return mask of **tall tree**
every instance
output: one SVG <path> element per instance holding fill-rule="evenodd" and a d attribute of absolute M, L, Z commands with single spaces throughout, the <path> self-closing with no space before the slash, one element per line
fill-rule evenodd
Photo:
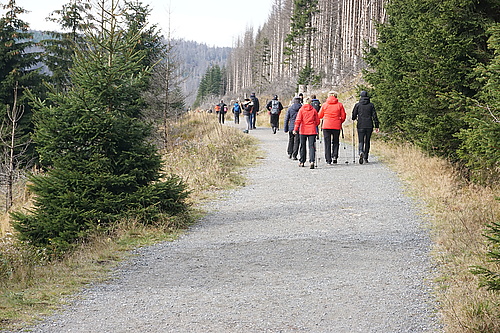
<path fill-rule="evenodd" d="M 23 102 L 22 92 L 25 87 L 35 87 L 41 82 L 41 78 L 38 72 L 35 68 L 40 60 L 40 53 L 30 51 L 29 49 L 34 46 L 32 39 L 32 34 L 28 31 L 29 25 L 18 17 L 28 11 L 16 5 L 16 0 L 9 0 L 8 4 L 0 6 L 7 12 L 0 18 L 0 102 L 4 111 L 7 104 L 12 105 L 14 98 L 13 92 L 17 82 L 19 85 L 20 102 Z"/>
<path fill-rule="evenodd" d="M 314 69 L 312 68 L 311 57 L 313 50 L 313 36 L 317 29 L 313 24 L 314 15 L 318 13 L 318 0 L 293 0 L 293 12 L 290 21 L 290 31 L 285 39 L 286 47 L 284 51 L 290 62 L 298 61 L 296 65 L 299 69 L 298 78 L 298 85 L 307 85 L 318 80 L 314 76 Z"/>
<path fill-rule="evenodd" d="M 162 182 L 161 159 L 154 145 L 148 142 L 150 127 L 141 120 L 141 111 L 144 105 L 140 92 L 147 86 L 147 71 L 142 67 L 143 51 L 135 52 L 136 39 L 130 37 L 118 24 L 118 1 L 100 0 L 97 29 L 87 34 L 88 47 L 77 49 L 72 74 L 72 86 L 66 93 L 55 91 L 49 95 L 48 103 L 33 97 L 37 109 L 35 139 L 42 164 L 47 170 L 44 174 L 32 177 L 32 191 L 36 194 L 35 208 L 25 214 L 18 212 L 13 214 L 22 239 L 29 240 L 32 244 L 46 247 L 54 251 L 64 251 L 71 247 L 74 242 L 87 236 L 90 231 L 105 228 L 118 219 L 126 217 L 134 217 L 145 223 L 158 220 L 165 214 L 172 214 L 184 209 L 185 188 L 182 182 L 173 176 Z"/>
<path fill-rule="evenodd" d="M 15 154 L 19 157 L 22 152 L 32 156 L 18 160 L 31 161 L 34 159 L 35 155 L 32 145 L 26 152 L 23 143 L 29 143 L 29 137 L 33 130 L 33 125 L 31 121 L 32 111 L 26 100 L 24 92 L 27 88 L 42 94 L 44 90 L 42 84 L 42 80 L 46 76 L 40 73 L 40 52 L 33 51 L 34 44 L 32 40 L 33 35 L 28 31 L 29 25 L 18 17 L 27 11 L 16 5 L 16 0 L 11 0 L 5 5 L 0 5 L 5 11 L 4 15 L 0 18 L 0 122 L 9 122 L 7 108 L 11 110 L 16 99 L 16 106 L 24 109 L 22 118 L 17 121 L 16 137 L 18 138 L 19 147 L 23 146 L 22 150 L 16 148 Z M 10 142 L 10 133 L 7 136 L 2 138 L 1 142 Z M 16 167 L 22 167 L 27 165 L 16 165 Z"/>
<path fill-rule="evenodd" d="M 71 0 L 60 9 L 52 12 L 47 20 L 58 23 L 63 32 L 50 31 L 46 33 L 52 36 L 52 38 L 43 40 L 39 43 L 44 47 L 43 62 L 47 66 L 51 73 L 51 77 L 50 81 L 59 89 L 66 90 L 71 81 L 70 78 L 70 69 L 73 63 L 74 50 L 78 45 L 82 46 L 84 42 L 83 37 L 84 32 L 90 28 L 92 20 L 91 6 L 88 0 Z"/>

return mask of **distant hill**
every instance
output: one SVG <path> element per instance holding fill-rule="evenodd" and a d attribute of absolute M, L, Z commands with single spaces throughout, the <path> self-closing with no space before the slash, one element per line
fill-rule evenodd
<path fill-rule="evenodd" d="M 197 43 L 199 42 L 180 40 L 175 40 L 174 43 L 176 46 L 175 48 L 178 53 L 178 58 L 180 65 L 181 72 L 185 80 L 183 86 L 183 90 L 186 97 L 186 105 L 192 105 L 195 99 L 200 81 L 207 69 L 212 65 L 219 65 L 220 67 L 224 67 L 233 48 L 227 47 L 210 47 L 205 44 Z"/>

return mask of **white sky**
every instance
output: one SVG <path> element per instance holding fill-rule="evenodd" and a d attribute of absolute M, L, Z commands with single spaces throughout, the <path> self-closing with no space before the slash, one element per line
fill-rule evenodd
<path fill-rule="evenodd" d="M 151 0 L 142 0 L 142 4 L 149 5 L 151 10 L 150 23 L 157 24 L 165 36 L 169 28 L 169 11 L 170 13 L 170 29 L 172 38 L 191 40 L 207 44 L 211 46 L 233 46 L 234 41 L 244 33 L 247 27 L 253 27 L 255 31 L 266 22 L 274 0 Z M 16 0 L 16 5 L 31 12 L 20 17 L 23 21 L 28 22 L 32 30 L 56 30 L 58 26 L 44 20 L 51 12 L 62 8 L 70 0 Z M 0 4 L 6 4 L 9 0 L 0 0 Z"/>

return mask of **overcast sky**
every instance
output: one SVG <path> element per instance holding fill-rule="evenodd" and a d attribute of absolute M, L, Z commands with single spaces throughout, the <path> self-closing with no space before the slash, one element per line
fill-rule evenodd
<path fill-rule="evenodd" d="M 214 46 L 232 46 L 237 37 L 242 36 L 248 26 L 252 26 L 255 30 L 264 24 L 268 17 L 274 0 L 148 0 L 142 0 L 143 4 L 149 5 L 152 10 L 150 18 L 151 23 L 157 23 L 165 35 L 169 28 L 169 11 L 171 21 L 170 25 L 171 37 L 181 39 L 192 40 Z M 16 4 L 31 13 L 21 15 L 21 19 L 30 24 L 30 28 L 34 30 L 55 30 L 58 26 L 44 20 L 51 12 L 60 8 L 70 0 L 16 0 Z M 0 0 L 1 4 L 6 4 L 9 0 Z"/>

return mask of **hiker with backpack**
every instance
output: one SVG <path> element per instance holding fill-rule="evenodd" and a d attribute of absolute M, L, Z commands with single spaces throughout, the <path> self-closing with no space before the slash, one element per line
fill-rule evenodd
<path fill-rule="evenodd" d="M 287 150 L 288 155 L 290 159 L 297 160 L 299 149 L 300 143 L 300 139 L 299 135 L 294 133 L 295 124 L 296 118 L 300 109 L 302 105 L 299 97 L 294 97 L 293 104 L 289 107 L 285 116 L 284 123 L 284 132 L 289 134 L 289 138 Z"/>
<path fill-rule="evenodd" d="M 254 108 L 253 104 L 250 99 L 246 98 L 245 98 L 243 104 L 242 102 L 243 115 L 245 119 L 246 124 L 246 128 L 244 131 L 244 133 L 249 133 L 249 131 L 252 127 L 251 118 L 251 114 L 253 114 L 253 108 Z"/>
<path fill-rule="evenodd" d="M 226 111 L 227 113 L 227 106 L 222 99 L 220 102 L 216 107 L 216 111 L 218 108 L 218 119 L 220 124 L 224 124 L 225 116 Z"/>
<path fill-rule="evenodd" d="M 294 134 L 300 133 L 300 152 L 299 167 L 303 167 L 306 160 L 306 145 L 309 152 L 310 169 L 315 169 L 316 141 L 318 133 L 317 129 L 320 122 L 318 113 L 309 102 L 311 102 L 310 98 L 307 98 L 306 102 L 300 109 L 296 118 L 294 128 Z"/>
<path fill-rule="evenodd" d="M 316 97 L 316 95 L 311 95 L 311 104 L 316 111 L 319 112 L 321 107 L 321 103 L 320 102 Z"/>
<path fill-rule="evenodd" d="M 279 118 L 280 114 L 283 109 L 283 107 L 282 103 L 278 100 L 278 96 L 274 95 L 273 99 L 267 103 L 266 108 L 267 109 L 270 116 L 270 121 L 272 129 L 274 134 L 276 134 L 276 132 L 279 128 Z"/>
<path fill-rule="evenodd" d="M 330 91 L 327 100 L 320 109 L 319 118 L 323 120 L 322 129 L 324 138 L 325 156 L 325 160 L 327 164 L 337 163 L 339 152 L 340 140 L 339 140 L 343 122 L 346 120 L 346 113 L 343 104 L 338 101 L 337 92 L 334 91 Z"/>
<path fill-rule="evenodd" d="M 255 93 L 251 93 L 250 98 L 251 101 L 253 105 L 253 111 L 251 117 L 251 125 L 252 123 L 251 129 L 256 129 L 256 118 L 260 109 L 259 99 L 255 96 Z"/>
<path fill-rule="evenodd" d="M 236 101 L 233 106 L 232 111 L 232 112 L 234 115 L 234 122 L 235 124 L 239 124 L 239 117 L 242 110 L 241 109 L 239 101 Z"/>
<path fill-rule="evenodd" d="M 358 150 L 359 152 L 359 164 L 368 163 L 368 159 L 370 147 L 370 140 L 374 127 L 377 134 L 379 131 L 379 122 L 375 108 L 369 97 L 367 91 L 362 91 L 360 94 L 360 98 L 359 102 L 355 104 L 352 114 L 352 121 L 357 120 L 357 126 L 359 146 Z"/>

